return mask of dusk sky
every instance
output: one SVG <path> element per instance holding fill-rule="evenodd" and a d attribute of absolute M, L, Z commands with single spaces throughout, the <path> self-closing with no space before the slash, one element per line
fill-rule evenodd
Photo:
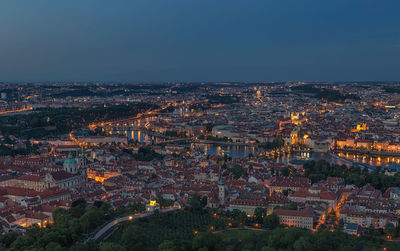
<path fill-rule="evenodd" d="M 400 0 L 192 0 L 141 0 L 119 1 L 79 0 L 53 1 L 27 0 L 0 0 L 0 81 L 215 81 L 313 81 L 400 80 Z"/>

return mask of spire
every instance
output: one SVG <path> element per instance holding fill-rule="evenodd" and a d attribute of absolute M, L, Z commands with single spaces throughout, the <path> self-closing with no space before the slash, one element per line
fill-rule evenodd
<path fill-rule="evenodd" d="M 224 182 L 222 176 L 220 176 L 219 182 L 219 186 L 224 186 Z"/>

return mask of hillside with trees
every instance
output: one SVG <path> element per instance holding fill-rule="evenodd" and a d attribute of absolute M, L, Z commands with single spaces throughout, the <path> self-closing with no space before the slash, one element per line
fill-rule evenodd
<path fill-rule="evenodd" d="M 157 106 L 143 103 L 132 103 L 130 104 L 126 104 L 106 106 L 86 108 L 48 108 L 35 110 L 31 113 L 22 115 L 4 116 L 0 117 L 0 131 L 2 135 L 7 136 L 11 135 L 24 138 L 46 138 L 68 133 L 72 130 L 84 127 L 94 122 L 106 121 L 134 116 L 149 109 L 156 109 Z"/>

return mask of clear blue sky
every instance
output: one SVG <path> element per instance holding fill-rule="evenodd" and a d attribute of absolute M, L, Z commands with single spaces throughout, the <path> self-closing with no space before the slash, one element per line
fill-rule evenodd
<path fill-rule="evenodd" d="M 377 80 L 400 80 L 400 0 L 175 0 L 132 0 L 126 1 L 112 0 L 0 0 L 0 81 L 196 81 L 264 81 Z"/>

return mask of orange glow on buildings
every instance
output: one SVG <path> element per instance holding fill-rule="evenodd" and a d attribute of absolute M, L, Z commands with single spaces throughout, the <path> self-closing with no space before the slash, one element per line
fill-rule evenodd
<path fill-rule="evenodd" d="M 352 132 L 357 132 L 366 130 L 370 130 L 369 129 L 366 123 L 362 123 L 364 124 L 358 124 L 357 123 L 356 128 L 352 128 L 351 131 Z"/>
<path fill-rule="evenodd" d="M 90 167 L 87 171 L 87 177 L 90 179 L 94 179 L 94 180 L 103 184 L 106 180 L 113 177 L 121 175 L 117 172 L 106 171 L 104 172 L 99 172 L 96 170 L 90 169 Z"/>

